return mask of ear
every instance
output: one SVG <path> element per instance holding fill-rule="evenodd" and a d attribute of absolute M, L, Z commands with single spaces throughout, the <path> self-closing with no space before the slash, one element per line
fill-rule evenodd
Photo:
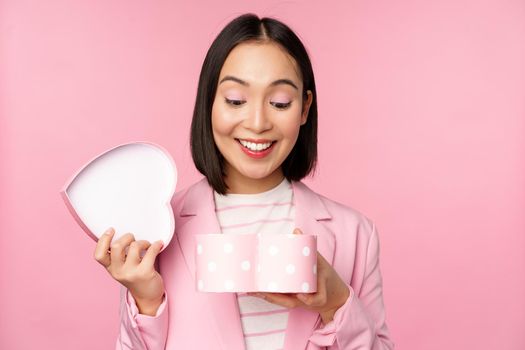
<path fill-rule="evenodd" d="M 303 105 L 301 119 L 301 125 L 304 125 L 307 121 L 307 119 L 310 107 L 313 99 L 313 95 L 311 91 L 312 90 L 307 90 L 307 98 L 303 101 Z"/>

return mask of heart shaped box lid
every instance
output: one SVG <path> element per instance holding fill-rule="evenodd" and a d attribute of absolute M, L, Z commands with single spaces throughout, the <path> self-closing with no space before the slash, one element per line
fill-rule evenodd
<path fill-rule="evenodd" d="M 173 212 L 170 202 L 174 194 L 177 181 L 177 170 L 175 162 L 166 149 L 152 142 L 136 141 L 116 146 L 96 156 L 86 163 L 61 189 L 60 193 L 69 211 L 85 232 L 96 242 L 109 227 L 115 228 L 114 241 L 129 232 L 133 233 L 135 240 L 146 240 L 152 243 L 161 239 L 164 243 L 162 250 L 170 243 L 175 230 L 175 224 Z"/>

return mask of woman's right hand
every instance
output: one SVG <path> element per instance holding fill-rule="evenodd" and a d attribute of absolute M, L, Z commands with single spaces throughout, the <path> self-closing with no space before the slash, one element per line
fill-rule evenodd
<path fill-rule="evenodd" d="M 114 242 L 111 242 L 115 232 L 113 228 L 109 228 L 99 239 L 94 254 L 95 260 L 105 267 L 112 277 L 127 288 L 133 296 L 141 314 L 155 315 L 158 308 L 162 302 L 164 294 L 164 285 L 162 277 L 155 269 L 154 265 L 155 260 L 163 245 L 162 241 L 157 241 L 152 244 L 145 240 L 136 241 L 132 233 L 127 233 Z M 141 259 L 140 253 L 144 248 L 147 251 Z M 128 249 L 126 256 L 126 248 Z"/>

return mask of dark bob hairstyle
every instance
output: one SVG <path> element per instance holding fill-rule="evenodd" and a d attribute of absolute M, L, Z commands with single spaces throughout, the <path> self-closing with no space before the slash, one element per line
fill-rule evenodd
<path fill-rule="evenodd" d="M 271 42 L 279 44 L 290 56 L 294 58 L 300 69 L 303 82 L 303 103 L 309 89 L 312 93 L 312 101 L 307 118 L 307 122 L 300 127 L 298 138 L 292 150 L 281 166 L 284 176 L 290 181 L 298 181 L 311 173 L 315 168 L 317 161 L 317 100 L 313 70 L 307 51 L 297 35 L 286 25 L 278 20 L 266 17 L 260 19 L 256 14 L 248 13 L 236 18 L 226 25 L 210 46 L 202 66 L 191 126 L 190 145 L 193 160 L 197 169 L 206 177 L 208 182 L 218 194 L 225 194 L 228 188 L 225 182 L 224 158 L 215 144 L 212 131 L 211 114 L 221 69 L 231 50 L 237 45 L 244 42 Z"/>

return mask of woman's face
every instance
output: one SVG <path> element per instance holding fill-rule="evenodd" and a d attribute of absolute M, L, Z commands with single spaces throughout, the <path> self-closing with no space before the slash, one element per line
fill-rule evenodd
<path fill-rule="evenodd" d="M 242 191 L 254 185 L 262 191 L 265 186 L 271 188 L 283 180 L 281 165 L 291 151 L 297 139 L 300 128 L 306 121 L 313 94 L 308 90 L 308 98 L 304 102 L 302 98 L 303 85 L 299 70 L 293 58 L 275 43 L 242 43 L 235 47 L 228 56 L 221 70 L 212 110 L 212 125 L 214 141 L 225 159 L 226 183 L 232 192 Z"/>

